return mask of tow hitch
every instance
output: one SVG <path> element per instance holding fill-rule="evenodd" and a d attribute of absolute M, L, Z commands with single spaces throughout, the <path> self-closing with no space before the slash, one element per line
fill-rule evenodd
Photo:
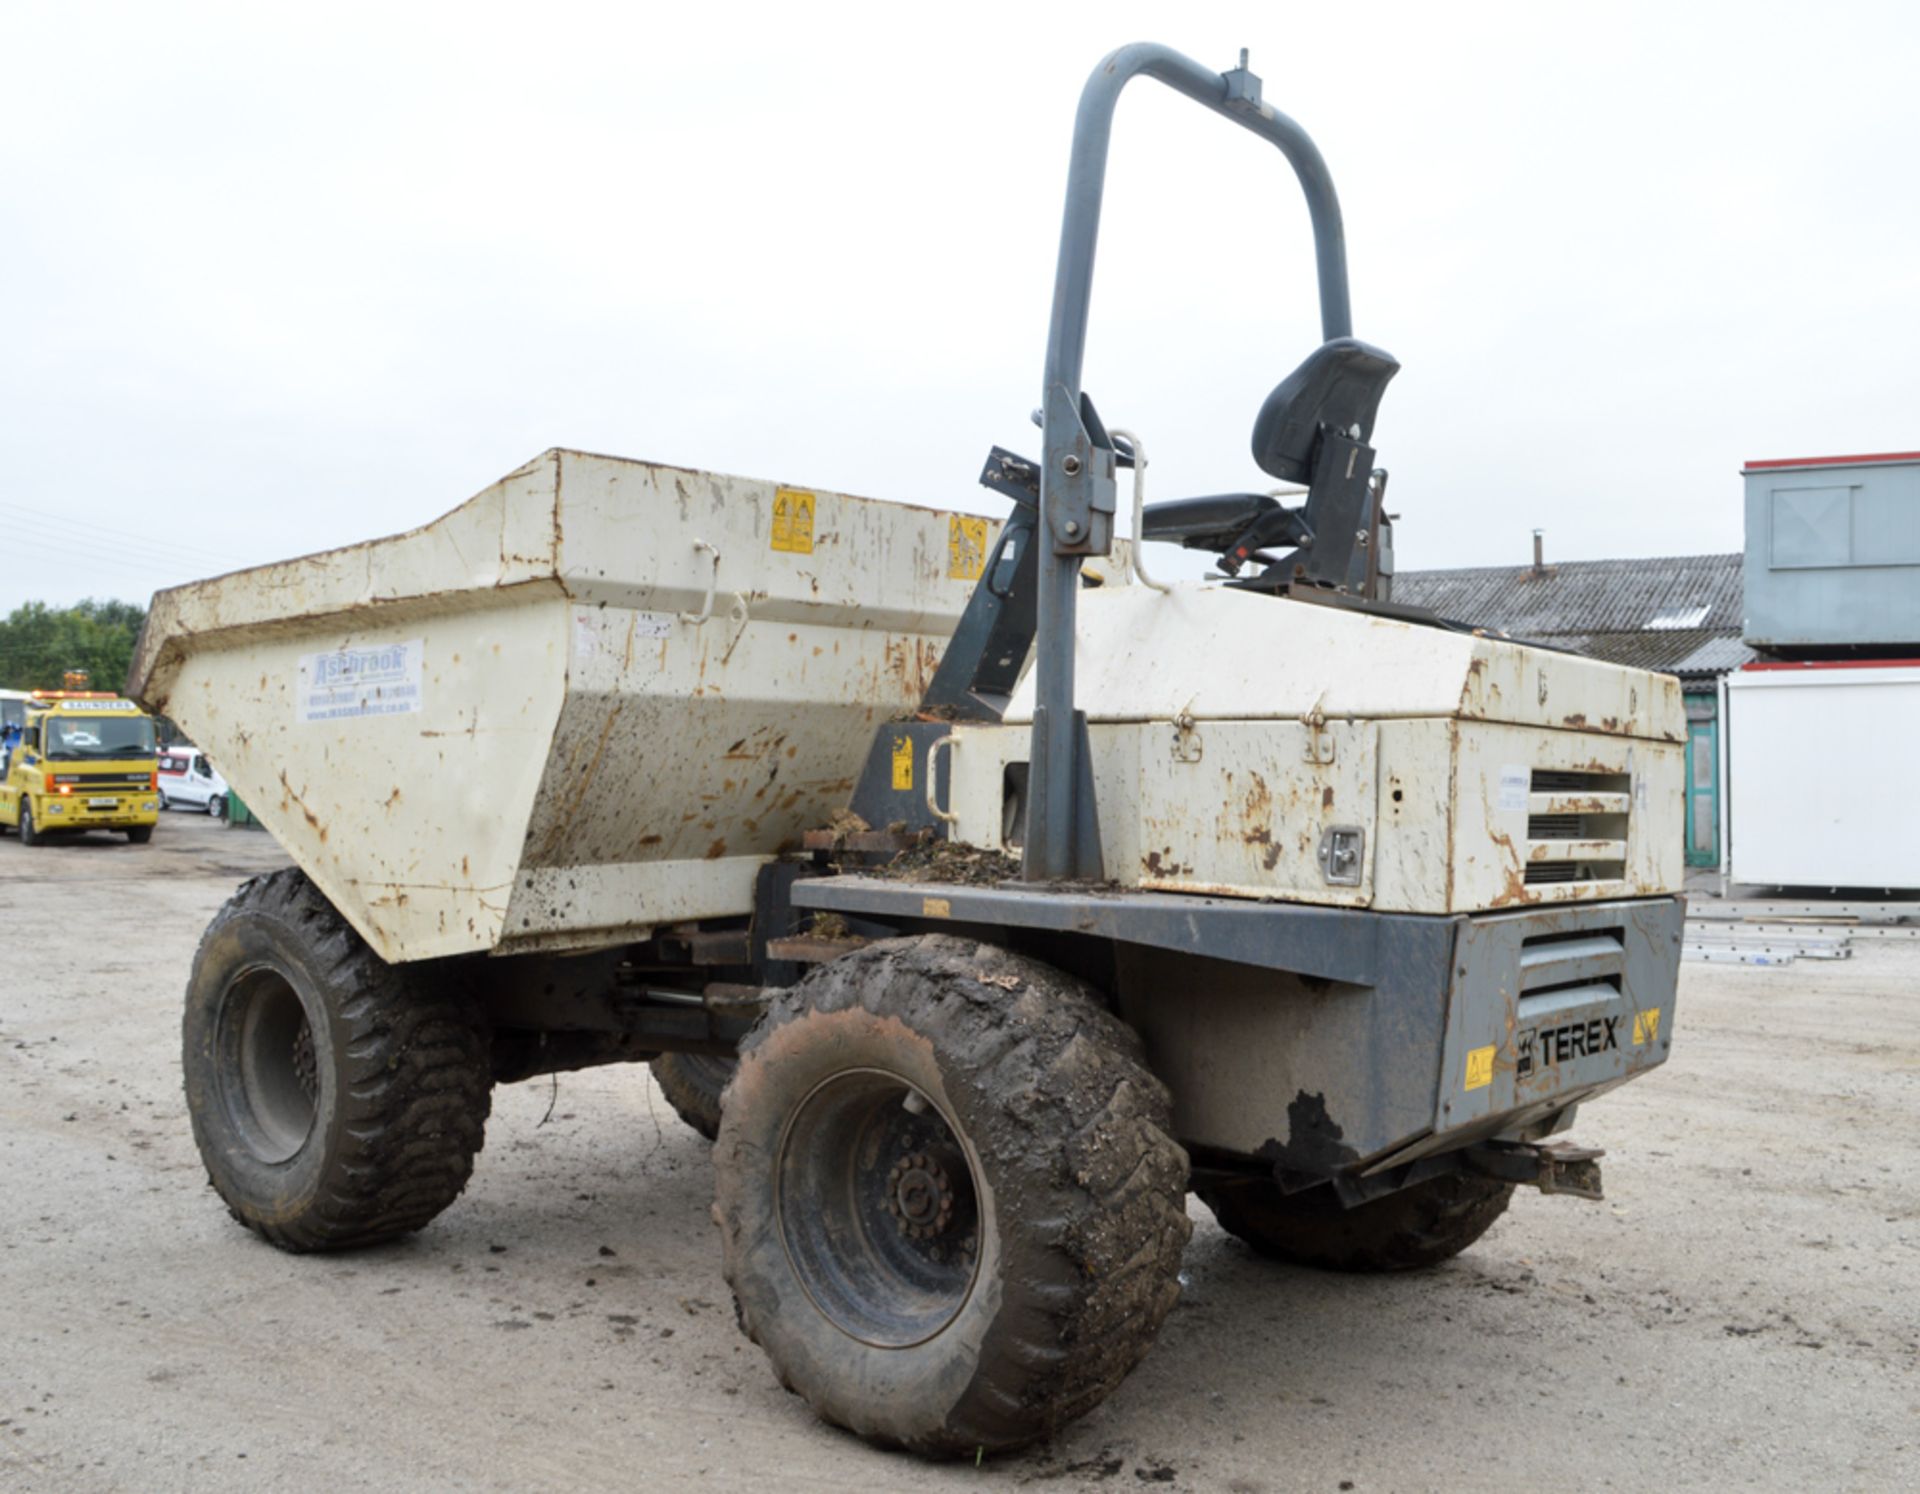
<path fill-rule="evenodd" d="M 1546 1143 L 1486 1142 L 1467 1149 L 1463 1158 L 1473 1170 L 1502 1181 L 1536 1187 L 1544 1194 L 1558 1194 L 1596 1201 L 1604 1199 L 1599 1159 L 1605 1154 L 1601 1149 L 1581 1146 L 1563 1140 Z"/>

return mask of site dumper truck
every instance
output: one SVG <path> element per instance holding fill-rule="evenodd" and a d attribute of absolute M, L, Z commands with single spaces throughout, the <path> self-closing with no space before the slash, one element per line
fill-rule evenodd
<path fill-rule="evenodd" d="M 156 786 L 156 739 L 154 722 L 132 701 L 105 692 L 76 691 L 34 691 L 27 695 L 24 725 L 0 772 L 0 830 L 14 829 L 26 846 L 44 845 L 50 836 L 99 829 L 122 832 L 132 844 L 150 841 L 160 808 Z"/>
<path fill-rule="evenodd" d="M 1598 1156 L 1565 1138 L 1579 1105 L 1666 1059 L 1679 951 L 1683 713 L 1675 680 L 1526 645 L 1396 605 L 1373 425 L 1394 360 L 1352 335 L 1340 214 L 1323 161 L 1245 65 L 1217 75 L 1162 47 L 1128 46 L 1100 64 L 1079 108 L 1034 459 L 995 448 L 981 480 L 1007 503 L 1001 520 L 556 449 L 419 531 L 159 594 L 133 666 L 133 689 L 205 745 L 299 867 L 246 884 L 206 931 L 188 983 L 183 1065 L 194 1130 L 213 1185 L 242 1224 L 291 1251 L 353 1247 L 422 1227 L 459 1195 L 480 1148 L 492 1085 L 595 1064 L 645 1060 L 713 1147 L 721 1259 L 744 1329 L 820 1415 L 888 1446 L 970 1456 L 1039 1438 L 1105 1398 L 1146 1351 L 1177 1296 L 1190 1190 L 1252 1248 L 1285 1262 L 1358 1271 L 1428 1266 L 1471 1245 L 1521 1186 L 1597 1198 Z M 1252 433 L 1259 481 L 1304 484 L 1298 508 L 1259 491 L 1145 503 L 1145 442 L 1104 424 L 1080 379 L 1109 124 L 1123 84 L 1144 73 L 1278 147 L 1304 187 L 1316 237 L 1323 342 L 1265 400 Z M 1123 484 L 1141 536 L 1215 556 L 1211 580 L 1167 586 L 1113 528 Z"/>

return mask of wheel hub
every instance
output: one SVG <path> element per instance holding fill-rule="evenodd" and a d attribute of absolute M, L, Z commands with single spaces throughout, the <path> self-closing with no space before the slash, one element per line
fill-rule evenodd
<path fill-rule="evenodd" d="M 952 1219 L 954 1208 L 954 1193 L 946 1170 L 924 1152 L 904 1154 L 895 1163 L 888 1178 L 888 1209 L 903 1234 L 911 1239 L 930 1240 L 943 1233 Z"/>
<path fill-rule="evenodd" d="M 216 1040 L 222 1055 L 218 1068 L 223 1100 L 234 1128 L 256 1160 L 274 1165 L 291 1159 L 305 1143 L 318 1116 L 322 1089 L 315 1042 L 302 1001 L 285 975 L 266 965 L 240 971 L 222 997 Z"/>
<path fill-rule="evenodd" d="M 317 1063 L 310 1024 L 303 1022 L 293 1044 L 292 1061 L 296 1081 L 309 1102 L 318 1101 Z"/>
<path fill-rule="evenodd" d="M 875 1347 L 903 1348 L 929 1341 L 954 1321 L 973 1294 L 980 1256 L 981 1188 L 959 1132 L 922 1091 L 888 1070 L 861 1067 L 839 1071 L 822 1080 L 787 1116 L 775 1154 L 775 1204 L 783 1247 L 802 1288 L 821 1314 L 848 1336 Z"/>

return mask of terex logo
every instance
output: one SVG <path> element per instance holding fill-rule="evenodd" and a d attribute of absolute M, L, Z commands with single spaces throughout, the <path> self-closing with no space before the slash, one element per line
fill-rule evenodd
<path fill-rule="evenodd" d="M 1619 1048 L 1618 1026 L 1620 1017 L 1607 1017 L 1549 1028 L 1528 1030 L 1516 1034 L 1516 1077 L 1523 1078 L 1531 1074 L 1537 1061 L 1553 1065 L 1583 1057 L 1596 1056 Z"/>

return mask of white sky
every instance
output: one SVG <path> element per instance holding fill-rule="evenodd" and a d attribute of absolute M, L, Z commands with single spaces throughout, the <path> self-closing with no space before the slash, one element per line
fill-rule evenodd
<path fill-rule="evenodd" d="M 1246 45 L 1270 99 L 1315 135 L 1346 207 L 1356 332 L 1402 360 L 1375 435 L 1392 480 L 1401 568 L 1522 562 L 1538 524 L 1554 559 L 1738 549 L 1743 459 L 1920 448 L 1920 9 L 1909 5 L 1096 5 L 792 6 L 46 5 L 0 0 L 0 605 L 119 595 L 410 528 L 554 444 L 993 513 L 974 476 L 993 441 L 1031 451 L 1069 134 L 1081 81 L 1108 48 L 1159 39 L 1222 68 Z M 1148 439 L 1154 498 L 1264 486 L 1246 446 L 1260 400 L 1319 340 L 1308 223 L 1293 178 L 1272 150 L 1145 79 L 1120 107 L 1086 373 L 1104 415 Z"/>

